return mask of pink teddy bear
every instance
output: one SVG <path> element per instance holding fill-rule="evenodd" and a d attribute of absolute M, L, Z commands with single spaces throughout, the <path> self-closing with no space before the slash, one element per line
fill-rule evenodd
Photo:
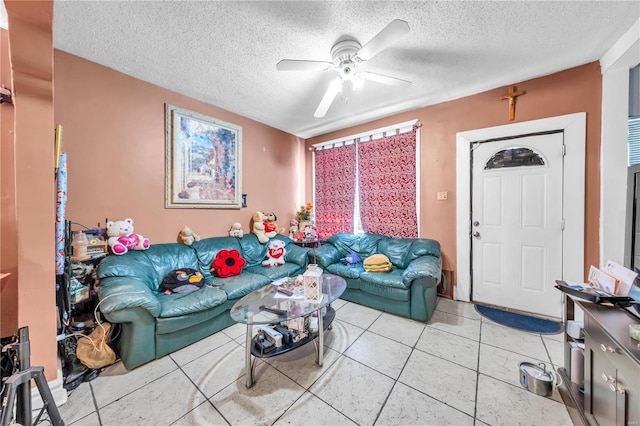
<path fill-rule="evenodd" d="M 106 225 L 107 228 L 108 244 L 111 248 L 112 253 L 118 255 L 122 255 L 126 253 L 130 250 L 145 250 L 149 248 L 150 244 L 148 239 L 143 237 L 142 235 L 133 233 L 133 221 L 131 218 L 127 218 L 122 221 L 108 221 Z"/>

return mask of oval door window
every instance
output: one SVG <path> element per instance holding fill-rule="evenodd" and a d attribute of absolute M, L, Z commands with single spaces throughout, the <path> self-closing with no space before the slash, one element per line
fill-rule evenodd
<path fill-rule="evenodd" d="M 539 154 L 529 148 L 523 147 L 510 147 L 499 151 L 492 155 L 487 162 L 484 167 L 485 170 L 510 167 L 533 166 L 542 166 L 546 164 L 544 158 Z"/>

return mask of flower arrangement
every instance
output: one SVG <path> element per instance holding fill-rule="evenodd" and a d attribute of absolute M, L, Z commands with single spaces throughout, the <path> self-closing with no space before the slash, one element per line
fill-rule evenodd
<path fill-rule="evenodd" d="M 296 213 L 296 219 L 300 221 L 300 220 L 304 220 L 306 221 L 310 220 L 313 207 L 311 203 L 307 202 L 305 205 L 301 206 L 299 210 Z"/>

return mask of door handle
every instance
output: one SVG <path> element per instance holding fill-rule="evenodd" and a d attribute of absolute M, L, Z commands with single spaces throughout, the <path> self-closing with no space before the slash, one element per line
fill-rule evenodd
<path fill-rule="evenodd" d="M 480 233 L 478 231 L 474 231 L 472 235 L 477 238 L 480 237 Z"/>

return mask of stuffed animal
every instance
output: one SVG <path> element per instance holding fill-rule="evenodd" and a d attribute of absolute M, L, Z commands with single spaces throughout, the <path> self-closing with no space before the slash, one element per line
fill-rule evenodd
<path fill-rule="evenodd" d="M 276 234 L 280 233 L 281 234 L 285 232 L 285 229 L 278 226 L 276 222 L 277 218 L 274 212 L 265 211 L 264 213 L 265 219 L 264 223 L 265 227 L 265 232 L 269 238 L 273 238 Z"/>
<path fill-rule="evenodd" d="M 130 250 L 144 250 L 148 249 L 150 244 L 148 239 L 139 234 L 134 234 L 133 221 L 131 218 L 127 218 L 122 221 L 108 221 L 106 224 L 108 240 L 108 244 L 113 254 L 122 255 L 126 253 Z"/>
<path fill-rule="evenodd" d="M 352 252 L 352 253 L 347 254 L 345 257 L 340 259 L 340 262 L 345 265 L 356 264 L 361 262 L 361 260 L 357 254 Z"/>
<path fill-rule="evenodd" d="M 253 233 L 257 236 L 259 242 L 264 244 L 268 241 L 270 237 L 266 235 L 264 223 L 266 219 L 264 215 L 261 211 L 256 211 L 252 217 L 250 225 L 251 231 Z"/>
<path fill-rule="evenodd" d="M 304 238 L 307 240 L 317 240 L 318 236 L 317 237 L 317 232 L 314 226 L 310 225 L 307 225 L 304 230 Z"/>
<path fill-rule="evenodd" d="M 233 223 L 231 227 L 229 232 L 229 236 L 233 237 L 242 238 L 244 234 L 241 223 L 235 222 L 237 223 Z"/>
<path fill-rule="evenodd" d="M 186 226 L 184 227 L 183 227 L 178 236 L 178 242 L 181 242 L 189 246 L 195 241 L 199 241 L 200 240 L 200 236 L 193 231 L 190 227 Z"/>
<path fill-rule="evenodd" d="M 299 228 L 298 227 L 299 223 L 297 219 L 293 218 L 290 222 L 290 227 L 289 238 L 293 239 L 296 232 L 298 232 Z"/>
<path fill-rule="evenodd" d="M 262 262 L 262 265 L 267 266 L 280 266 L 285 264 L 285 257 L 286 251 L 285 246 L 285 242 L 281 240 L 272 240 L 269 244 L 267 254 L 267 259 Z"/>

